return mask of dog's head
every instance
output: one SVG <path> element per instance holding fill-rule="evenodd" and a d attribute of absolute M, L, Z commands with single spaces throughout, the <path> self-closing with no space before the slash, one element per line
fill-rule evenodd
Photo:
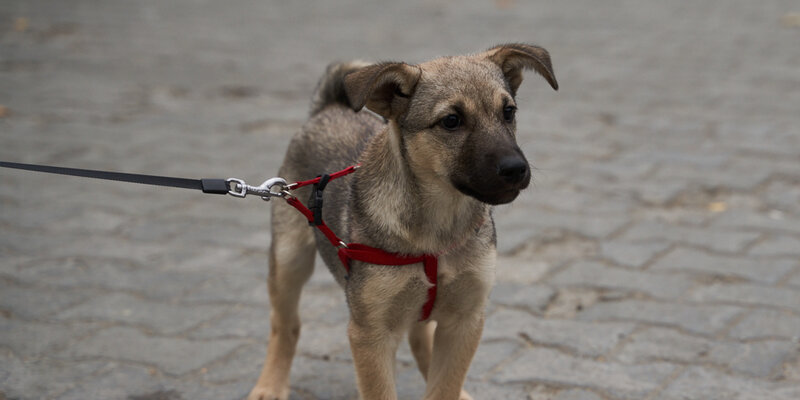
<path fill-rule="evenodd" d="M 343 84 L 353 109 L 358 110 L 365 106 L 390 121 L 402 156 L 418 179 L 439 183 L 443 181 L 462 193 L 489 204 L 502 204 L 510 202 L 529 184 L 531 175 L 529 164 L 516 142 L 515 95 L 522 81 L 522 69 L 533 69 L 544 77 L 554 89 L 558 88 L 547 51 L 539 47 L 522 44 L 505 44 L 476 55 L 440 58 L 418 65 L 392 62 L 370 65 L 347 75 Z"/>

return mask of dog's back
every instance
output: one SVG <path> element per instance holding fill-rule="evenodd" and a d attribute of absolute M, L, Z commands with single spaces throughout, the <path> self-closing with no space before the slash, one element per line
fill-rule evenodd
<path fill-rule="evenodd" d="M 359 162 L 359 157 L 370 138 L 381 130 L 385 125 L 384 121 L 374 114 L 353 111 L 344 88 L 344 78 L 347 74 L 367 65 L 363 62 L 357 61 L 348 63 L 331 63 L 319 81 L 312 98 L 310 113 L 310 117 L 302 129 L 293 136 L 279 174 L 290 182 L 313 178 L 321 174 L 335 172 Z M 323 209 L 323 219 L 344 241 L 349 239 L 347 220 L 347 202 L 349 198 L 351 176 L 338 180 L 331 181 L 325 192 L 325 203 Z M 333 248 L 328 245 L 318 247 L 323 258 L 330 269 L 341 269 Z M 310 195 L 309 189 L 300 189 L 295 194 L 305 203 Z M 325 238 L 316 232 L 321 243 L 328 244 Z M 333 273 L 337 278 L 342 274 Z"/>

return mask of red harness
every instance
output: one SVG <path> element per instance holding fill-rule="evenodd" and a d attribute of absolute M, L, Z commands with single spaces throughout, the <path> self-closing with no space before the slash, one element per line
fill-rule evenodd
<path fill-rule="evenodd" d="M 423 262 L 425 273 L 428 280 L 432 285 L 428 290 L 427 300 L 422 309 L 419 321 L 426 321 L 430 316 L 436 299 L 437 291 L 438 257 L 432 254 L 425 254 L 414 256 L 403 255 L 395 253 L 390 253 L 380 249 L 357 243 L 344 243 L 322 220 L 319 213 L 315 216 L 314 212 L 304 205 L 295 196 L 285 196 L 287 203 L 295 208 L 304 215 L 311 225 L 316 226 L 325 236 L 333 246 L 338 248 L 338 256 L 348 274 L 350 273 L 350 261 L 355 260 L 378 265 L 401 266 Z M 325 185 L 329 181 L 355 172 L 359 165 L 355 165 L 329 175 L 323 182 Z M 324 177 L 318 177 L 313 179 L 294 183 L 287 186 L 287 189 L 294 189 L 313 184 L 319 184 Z"/>

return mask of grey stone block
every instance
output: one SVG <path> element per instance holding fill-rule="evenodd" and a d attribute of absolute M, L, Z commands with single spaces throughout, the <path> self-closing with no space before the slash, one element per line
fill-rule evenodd
<path fill-rule="evenodd" d="M 643 243 L 619 241 L 609 241 L 601 244 L 601 254 L 605 257 L 616 263 L 624 266 L 640 268 L 644 266 L 646 262 L 652 259 L 656 254 L 665 250 L 670 246 L 666 243 Z"/>
<path fill-rule="evenodd" d="M 469 370 L 468 376 L 474 379 L 480 379 L 495 368 L 501 363 L 507 360 L 516 352 L 521 348 L 520 342 L 508 340 L 509 341 L 502 341 L 484 342 L 479 345 Z"/>
<path fill-rule="evenodd" d="M 68 324 L 56 322 L 45 323 L 8 318 L 0 315 L 0 345 L 13 350 L 15 354 L 30 357 L 35 357 L 61 350 L 79 338 L 98 328 L 98 324 Z"/>
<path fill-rule="evenodd" d="M 16 286 L 8 282 L 0 281 L 0 310 L 4 310 L 8 313 L 26 318 L 35 319 L 45 318 L 66 308 L 82 302 L 89 298 L 94 294 L 87 291 L 67 290 L 58 290 L 42 288 L 36 288 Z"/>
<path fill-rule="evenodd" d="M 762 309 L 758 309 L 749 313 L 730 330 L 728 334 L 731 337 L 743 340 L 773 338 L 778 338 L 794 340 L 796 342 L 800 341 L 800 317 L 793 313 L 788 311 Z"/>
<path fill-rule="evenodd" d="M 753 259 L 738 257 L 713 255 L 702 251 L 679 247 L 657 261 L 651 268 L 657 271 L 682 271 L 725 276 L 738 277 L 758 282 L 769 283 L 775 283 L 794 269 L 797 264 L 796 260 Z"/>
<path fill-rule="evenodd" d="M 164 373 L 172 375 L 181 375 L 201 368 L 207 364 L 228 354 L 244 343 L 239 340 L 194 341 L 178 338 L 148 336 L 133 328 L 114 327 L 102 331 L 93 336 L 83 339 L 59 354 L 63 357 L 94 357 L 122 362 L 129 361 L 148 364 L 154 366 Z"/>
<path fill-rule="evenodd" d="M 676 326 L 694 332 L 704 334 L 713 334 L 724 327 L 736 316 L 744 310 L 740 308 L 731 306 L 704 305 L 671 303 L 664 303 L 636 300 L 621 300 L 623 301 L 597 303 L 578 314 L 578 319 L 586 321 L 633 321 L 657 325 Z"/>
<path fill-rule="evenodd" d="M 717 217 L 712 224 L 713 227 L 723 229 L 740 229 L 756 231 L 768 231 L 778 233 L 788 232 L 794 234 L 800 233 L 800 223 L 798 219 L 786 214 L 780 212 L 767 214 L 752 212 L 737 212 L 735 213 L 724 213 Z"/>
<path fill-rule="evenodd" d="M 226 306 L 188 305 L 145 300 L 126 294 L 116 293 L 95 297 L 79 305 L 64 310 L 55 317 L 67 321 L 89 321 L 106 322 L 111 321 L 124 324 L 134 325 L 163 334 L 176 334 L 187 330 L 205 321 L 221 315 L 227 311 Z M 158 312 L 152 311 L 158 308 Z"/>
<path fill-rule="evenodd" d="M 744 305 L 756 305 L 776 307 L 788 309 L 796 311 L 800 311 L 800 289 L 788 288 L 779 288 L 771 286 L 764 286 L 748 284 L 718 284 L 720 283 L 698 288 L 691 294 L 690 298 L 697 301 L 704 302 L 711 302 L 726 303 Z"/>
<path fill-rule="evenodd" d="M 628 241 L 662 242 L 687 244 L 723 252 L 736 252 L 740 250 L 748 243 L 752 242 L 760 236 L 758 233 L 742 232 L 727 230 L 712 230 L 705 228 L 681 226 L 652 221 L 646 221 L 635 225 L 624 233 L 621 239 Z"/>
<path fill-rule="evenodd" d="M 267 307 L 257 307 L 235 306 L 224 312 L 222 316 L 208 320 L 200 324 L 200 326 L 185 334 L 193 339 L 246 338 L 260 340 L 266 343 L 266 339 L 269 337 L 270 329 L 269 311 Z"/>
<path fill-rule="evenodd" d="M 649 327 L 633 333 L 618 352 L 614 355 L 615 359 L 625 363 L 634 364 L 660 360 L 687 363 L 694 362 L 707 355 L 713 344 L 709 339 L 684 334 L 672 329 Z"/>
<path fill-rule="evenodd" d="M 668 363 L 654 363 L 632 366 L 598 361 L 570 356 L 558 351 L 549 349 L 530 349 L 495 375 L 493 381 L 501 384 L 525 382 L 543 382 L 561 385 L 587 387 L 611 393 L 615 397 L 635 399 L 643 398 L 646 394 L 657 388 L 675 370 L 676 366 Z"/>
<path fill-rule="evenodd" d="M 548 286 L 536 284 L 497 283 L 492 290 L 490 297 L 490 302 L 505 305 L 521 307 L 537 312 L 542 312 L 549 302 L 551 298 L 555 295 L 555 291 Z"/>
<path fill-rule="evenodd" d="M 254 344 L 242 346 L 223 358 L 205 365 L 201 370 L 202 381 L 214 384 L 220 384 L 234 381 L 245 382 L 254 385 L 258 378 L 265 359 L 266 351 L 266 341 L 262 344 Z"/>
<path fill-rule="evenodd" d="M 522 312 L 511 310 L 499 310 L 487 318 L 483 336 L 484 340 L 515 339 L 521 336 L 539 346 L 554 347 L 564 349 L 588 356 L 598 356 L 607 352 L 614 348 L 618 342 L 633 330 L 635 325 L 631 323 L 607 323 L 558 319 L 549 319 L 534 317 Z"/>
<path fill-rule="evenodd" d="M 99 361 L 85 361 L 71 360 L 65 361 L 49 358 L 20 358 L 7 349 L 0 349 L 0 392 L 10 399 L 54 398 L 67 391 L 81 386 L 83 382 L 91 378 L 94 374 L 103 369 L 106 363 Z"/>
<path fill-rule="evenodd" d="M 785 235 L 773 235 L 768 239 L 755 245 L 749 250 L 749 254 L 756 256 L 779 256 L 800 258 L 800 239 Z"/>
<path fill-rule="evenodd" d="M 734 341 L 722 341 L 687 335 L 670 329 L 656 328 L 648 328 L 632 335 L 615 357 L 623 362 L 635 364 L 656 361 L 668 361 L 692 364 L 712 363 L 732 371 L 752 376 L 767 378 L 786 360 L 799 355 L 800 345 L 789 340 L 779 341 L 764 341 L 743 343 Z"/>
<path fill-rule="evenodd" d="M 627 292 L 642 293 L 655 298 L 678 298 L 694 284 L 686 276 L 661 274 L 654 272 L 633 271 L 620 268 L 612 268 L 596 262 L 578 262 L 560 272 L 548 281 L 555 286 L 567 286 L 590 287 L 617 290 Z"/>
<path fill-rule="evenodd" d="M 771 382 L 728 375 L 718 371 L 698 366 L 691 366 L 674 381 L 670 383 L 656 399 L 665 400 L 702 399 L 707 400 L 761 400 L 765 399 L 776 400 L 791 400 L 800 397 L 800 388 L 795 384 L 776 384 Z"/>
<path fill-rule="evenodd" d="M 603 400 L 603 398 L 596 394 L 592 392 L 586 390 L 578 389 L 571 389 L 567 390 L 561 391 L 552 399 L 554 400 Z"/>
<path fill-rule="evenodd" d="M 105 290 L 120 290 L 138 293 L 148 298 L 162 300 L 172 299 L 206 281 L 210 277 L 205 273 L 172 271 L 163 269 L 156 261 L 142 266 L 128 259 L 90 257 L 59 257 L 44 259 L 26 267 L 17 274 L 18 279 L 31 284 L 38 282 L 61 288 L 77 289 L 69 292 L 71 293 L 90 288 L 97 288 Z M 61 289 L 54 293 L 62 293 Z"/>
<path fill-rule="evenodd" d="M 718 342 L 713 345 L 708 355 L 708 359 L 712 362 L 726 367 L 731 371 L 763 378 L 774 378 L 773 374 L 785 362 L 800 356 L 800 344 L 793 341 L 762 341 L 745 343 L 727 342 Z"/>
<path fill-rule="evenodd" d="M 163 381 L 163 378 L 152 373 L 146 368 L 139 366 L 110 363 L 104 367 L 104 371 L 100 376 L 96 376 L 58 398 L 68 400 L 96 400 L 149 398 L 157 398 L 167 400 L 176 400 L 181 399 L 180 394 L 170 387 L 169 383 Z"/>
<path fill-rule="evenodd" d="M 522 284 L 532 284 L 539 281 L 553 268 L 552 264 L 544 260 L 538 260 L 532 257 L 518 257 L 498 256 L 496 266 L 496 278 L 498 283 L 504 282 Z"/>

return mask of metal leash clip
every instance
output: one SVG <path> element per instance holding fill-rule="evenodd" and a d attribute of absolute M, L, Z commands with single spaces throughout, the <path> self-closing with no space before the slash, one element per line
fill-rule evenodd
<path fill-rule="evenodd" d="M 285 197 L 288 193 L 287 189 L 288 187 L 287 183 L 284 178 L 275 177 L 267 180 L 259 186 L 255 186 L 247 185 L 244 180 L 236 178 L 228 178 L 226 181 L 229 186 L 228 194 L 236 197 L 243 198 L 248 194 L 254 194 L 260 196 L 263 200 L 268 201 L 273 197 Z"/>

